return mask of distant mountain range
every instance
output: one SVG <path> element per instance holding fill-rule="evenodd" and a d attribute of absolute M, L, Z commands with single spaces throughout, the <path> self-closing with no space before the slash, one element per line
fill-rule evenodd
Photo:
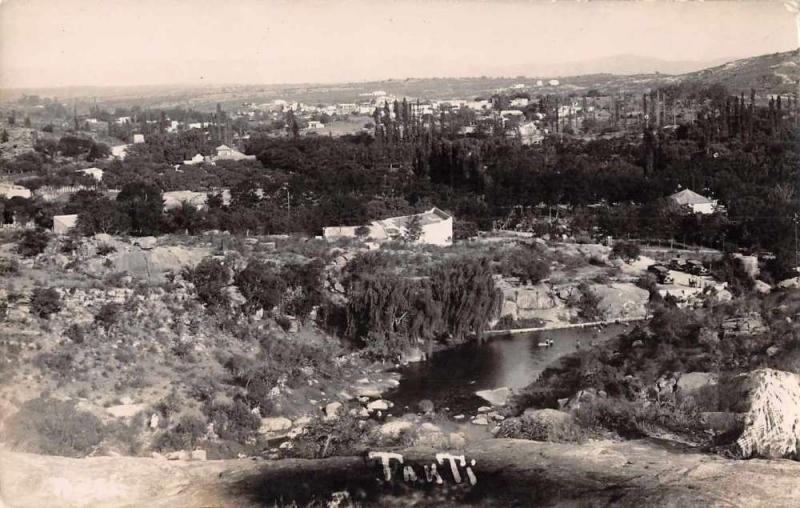
<path fill-rule="evenodd" d="M 550 66 L 546 65 L 524 66 L 516 72 L 493 72 L 507 77 L 443 78 L 411 78 L 349 83 L 257 85 L 236 84 L 195 86 L 171 85 L 144 87 L 80 87 L 51 89 L 0 91 L 0 101 L 17 99 L 22 93 L 68 98 L 97 98 L 111 105 L 143 105 L 151 107 L 165 107 L 184 105 L 211 110 L 220 102 L 232 108 L 246 101 L 262 102 L 276 98 L 299 101 L 313 104 L 360 101 L 370 91 L 381 90 L 398 97 L 436 99 L 486 96 L 496 91 L 521 83 L 545 93 L 582 92 L 593 88 L 603 93 L 640 93 L 657 87 L 684 81 L 693 81 L 705 84 L 720 83 L 733 93 L 748 93 L 752 87 L 760 95 L 779 93 L 784 94 L 800 92 L 800 49 L 724 62 L 718 61 L 710 62 L 670 61 L 631 55 L 623 55 L 586 62 L 574 62 Z M 547 80 L 558 77 L 559 86 L 547 86 Z M 544 80 L 544 87 L 536 87 L 537 80 Z"/>

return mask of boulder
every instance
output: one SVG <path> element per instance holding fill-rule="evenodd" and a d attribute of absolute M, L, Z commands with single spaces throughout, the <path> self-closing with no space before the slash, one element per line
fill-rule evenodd
<path fill-rule="evenodd" d="M 689 372 L 681 375 L 678 379 L 676 385 L 676 391 L 681 395 L 689 395 L 696 391 L 708 386 L 713 386 L 717 384 L 718 378 L 716 374 L 704 372 Z"/>
<path fill-rule="evenodd" d="M 772 289 L 770 285 L 760 280 L 756 280 L 754 286 L 755 291 L 762 294 L 766 294 L 770 293 L 771 289 Z"/>
<path fill-rule="evenodd" d="M 516 304 L 519 309 L 534 310 L 541 310 L 550 309 L 556 306 L 555 300 L 549 287 L 543 284 L 538 284 L 534 286 L 528 286 L 518 289 L 516 295 Z"/>
<path fill-rule="evenodd" d="M 324 413 L 325 411 L 325 419 L 330 421 L 331 420 L 335 420 L 339 418 L 340 413 L 342 410 L 343 406 L 341 402 L 331 402 L 325 406 Z"/>
<path fill-rule="evenodd" d="M 729 405 L 719 408 L 725 411 L 743 414 L 742 433 L 731 447 L 733 452 L 742 458 L 758 457 L 773 458 L 792 458 L 800 454 L 800 375 L 788 372 L 771 369 L 759 369 L 749 373 L 738 376 L 729 381 L 721 390 L 730 395 L 724 399 Z"/>
<path fill-rule="evenodd" d="M 113 406 L 106 408 L 107 413 L 114 417 L 119 418 L 130 418 L 142 411 L 146 409 L 147 405 L 145 404 L 121 404 L 119 405 Z"/>
<path fill-rule="evenodd" d="M 451 448 L 460 449 L 464 448 L 466 445 L 466 439 L 462 433 L 450 433 L 448 437 L 449 439 L 449 445 Z"/>
<path fill-rule="evenodd" d="M 639 287 L 632 283 L 615 283 L 607 285 L 591 285 L 590 289 L 593 294 L 598 297 L 598 309 L 602 314 L 605 319 L 630 318 L 644 318 L 647 314 L 647 306 L 650 296 L 649 291 Z"/>
<path fill-rule="evenodd" d="M 777 285 L 778 287 L 784 289 L 796 289 L 800 288 L 800 277 L 796 277 L 787 279 L 780 281 Z"/>
<path fill-rule="evenodd" d="M 384 411 L 389 409 L 390 405 L 388 401 L 381 399 L 370 402 L 367 406 L 368 411 Z"/>
<path fill-rule="evenodd" d="M 399 437 L 401 433 L 410 429 L 413 427 L 413 422 L 406 420 L 392 420 L 381 425 L 379 429 L 380 434 L 384 437 L 393 438 Z"/>
<path fill-rule="evenodd" d="M 145 237 L 141 237 L 136 239 L 133 243 L 139 247 L 144 250 L 150 250 L 156 247 L 157 243 L 157 239 L 152 236 L 147 236 Z"/>
<path fill-rule="evenodd" d="M 472 419 L 472 423 L 476 425 L 484 426 L 488 425 L 489 421 L 486 415 L 482 414 L 477 416 Z"/>
<path fill-rule="evenodd" d="M 292 421 L 284 417 L 269 417 L 261 419 L 261 424 L 259 430 L 259 434 L 273 434 L 283 432 L 289 430 L 292 426 Z"/>
<path fill-rule="evenodd" d="M 502 387 L 500 388 L 487 390 L 483 390 L 475 392 L 477 396 L 485 400 L 494 406 L 504 406 L 507 402 L 512 393 L 510 388 L 506 387 Z"/>
<path fill-rule="evenodd" d="M 501 309 L 500 313 L 500 317 L 508 316 L 511 320 L 516 320 L 518 315 L 518 308 L 516 302 L 509 300 L 504 300 Z"/>

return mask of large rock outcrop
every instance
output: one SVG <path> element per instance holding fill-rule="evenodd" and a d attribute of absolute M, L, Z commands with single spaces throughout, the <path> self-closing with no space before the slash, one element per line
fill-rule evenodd
<path fill-rule="evenodd" d="M 590 286 L 590 290 L 599 298 L 598 307 L 604 319 L 639 318 L 645 318 L 647 314 L 647 305 L 650 296 L 648 291 L 638 287 L 634 284 L 630 283 L 614 283 L 606 285 L 594 285 Z"/>
<path fill-rule="evenodd" d="M 722 407 L 729 412 L 743 414 L 743 430 L 735 444 L 735 451 L 742 457 L 795 458 L 800 457 L 800 378 L 797 374 L 770 369 L 759 369 L 737 377 L 721 389 L 720 395 L 727 403 L 728 407 Z"/>
<path fill-rule="evenodd" d="M 561 444 L 510 439 L 488 439 L 467 445 L 458 455 L 476 463 L 472 466 L 477 481 L 468 500 L 473 504 L 568 506 L 638 506 L 669 507 L 688 506 L 795 507 L 800 496 L 800 462 L 763 460 L 737 461 L 646 441 L 591 441 L 580 444 Z M 169 507 L 231 506 L 252 507 L 330 499 L 332 492 L 362 489 L 378 497 L 366 499 L 365 505 L 380 505 L 382 491 L 376 480 L 384 475 L 380 463 L 365 456 L 340 457 L 317 460 L 279 460 L 175 461 L 128 457 L 102 457 L 75 459 L 0 451 L 0 504 L 17 507 L 132 507 L 136 506 Z M 421 447 L 394 451 L 404 458 L 404 463 L 420 470 L 422 464 L 432 464 L 440 448 Z M 420 495 L 436 496 L 444 487 L 408 487 L 409 500 L 420 502 Z M 439 469 L 447 486 L 454 483 L 449 464 Z M 392 482 L 404 485 L 402 468 L 395 468 Z M 459 467 L 462 483 L 467 481 L 465 468 Z"/>

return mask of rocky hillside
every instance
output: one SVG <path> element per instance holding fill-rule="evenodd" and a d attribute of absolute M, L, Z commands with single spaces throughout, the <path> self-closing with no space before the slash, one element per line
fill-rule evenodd
<path fill-rule="evenodd" d="M 715 67 L 679 76 L 682 81 L 697 81 L 707 84 L 719 83 L 725 86 L 733 93 L 743 92 L 747 93 L 753 87 L 759 94 L 782 94 L 797 93 L 800 82 L 800 49 L 786 52 L 760 56 L 737 60 Z"/>

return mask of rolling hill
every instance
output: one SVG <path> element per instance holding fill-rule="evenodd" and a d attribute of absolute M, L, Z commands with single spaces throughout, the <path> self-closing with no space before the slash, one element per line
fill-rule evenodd
<path fill-rule="evenodd" d="M 800 85 L 800 49 L 786 52 L 778 53 L 736 60 L 714 67 L 678 76 L 681 81 L 698 81 L 705 84 L 718 83 L 725 85 L 733 93 L 743 92 L 748 93 L 752 87 L 760 95 L 798 93 Z"/>

